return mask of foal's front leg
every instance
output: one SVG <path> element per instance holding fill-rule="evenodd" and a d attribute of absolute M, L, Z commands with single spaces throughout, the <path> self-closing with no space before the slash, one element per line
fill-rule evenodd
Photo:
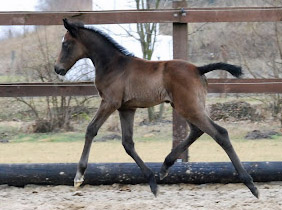
<path fill-rule="evenodd" d="M 133 110 L 119 110 L 122 132 L 122 143 L 128 155 L 130 155 L 135 161 L 147 179 L 149 183 L 152 192 L 156 197 L 158 190 L 158 189 L 154 173 L 146 166 L 142 160 L 135 151 L 133 139 L 132 140 L 133 134 L 133 125 L 134 119 L 135 109 L 131 109 Z"/>
<path fill-rule="evenodd" d="M 74 187 L 78 187 L 83 183 L 84 179 L 84 174 L 87 167 L 89 154 L 91 145 L 94 137 L 96 136 L 99 129 L 110 115 L 118 108 L 116 106 L 103 100 L 102 101 L 98 110 L 95 116 L 92 121 L 88 125 L 85 137 L 85 142 L 82 154 L 80 160 L 78 164 L 76 175 L 74 181 Z"/>

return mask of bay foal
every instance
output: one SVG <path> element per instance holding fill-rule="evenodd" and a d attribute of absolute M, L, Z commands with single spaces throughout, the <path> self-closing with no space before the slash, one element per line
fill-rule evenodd
<path fill-rule="evenodd" d="M 82 23 L 70 23 L 67 19 L 63 19 L 64 25 L 67 30 L 62 43 L 62 48 L 56 63 L 55 68 L 56 74 L 65 75 L 70 68 L 81 58 L 90 58 L 96 68 L 96 73 L 95 84 L 101 98 L 101 104 L 95 116 L 88 126 L 86 132 L 84 148 L 78 166 L 74 182 L 74 186 L 80 186 L 84 180 L 84 174 L 87 167 L 89 153 L 93 138 L 96 136 L 99 129 L 106 120 L 114 111 L 118 110 L 120 118 L 122 133 L 122 143 L 126 151 L 135 161 L 147 179 L 154 195 L 157 195 L 157 186 L 154 173 L 145 165 L 134 149 L 133 134 L 133 125 L 135 110 L 138 108 L 143 108 L 150 107 L 165 102 L 169 103 L 180 115 L 186 119 L 190 127 L 190 133 L 188 137 L 168 154 L 161 168 L 160 177 L 162 179 L 168 174 L 168 170 L 174 163 L 180 154 L 186 150 L 189 146 L 205 132 L 209 135 L 225 150 L 232 162 L 241 180 L 250 190 L 254 196 L 258 197 L 259 193 L 253 182 L 252 178 L 245 170 L 231 144 L 227 131 L 212 121 L 208 116 L 205 107 L 205 97 L 207 93 L 207 84 L 204 74 L 211 71 L 219 69 L 227 71 L 237 78 L 242 74 L 240 67 L 223 63 L 216 63 L 198 67 L 183 60 L 157 61 L 149 61 L 135 57 L 118 44 L 107 35 L 97 29 L 85 27 Z"/>

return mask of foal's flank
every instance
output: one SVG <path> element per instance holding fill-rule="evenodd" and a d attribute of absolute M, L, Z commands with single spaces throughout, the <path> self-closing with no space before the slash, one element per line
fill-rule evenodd
<path fill-rule="evenodd" d="M 119 111 L 122 133 L 122 143 L 127 154 L 131 156 L 140 168 L 147 180 L 154 195 L 157 195 L 158 190 L 155 175 L 146 165 L 135 151 L 133 139 L 133 122 L 136 109 L 150 107 L 165 102 L 169 103 L 179 114 L 185 118 L 190 128 L 190 133 L 188 137 L 168 154 L 161 168 L 159 176 L 163 180 L 169 172 L 169 168 L 173 165 L 177 158 L 196 140 L 204 133 L 210 135 L 225 151 L 232 162 L 242 181 L 250 190 L 254 196 L 258 197 L 259 193 L 253 182 L 252 178 L 246 171 L 240 161 L 230 141 L 227 130 L 218 125 L 208 117 L 205 107 L 205 99 L 207 91 L 207 83 L 204 74 L 214 70 L 223 70 L 228 72 L 233 76 L 238 77 L 242 74 L 241 67 L 224 63 L 215 63 L 198 67 L 183 60 L 155 61 L 150 61 L 135 57 L 106 34 L 94 28 L 89 28 L 80 23 L 73 22 L 63 19 L 64 25 L 67 30 L 63 40 L 61 51 L 55 65 L 56 74 L 65 75 L 75 62 L 82 58 L 90 58 L 95 66 L 96 70 L 95 84 L 102 100 L 99 108 L 95 116 L 88 126 L 86 131 L 84 148 L 77 168 L 77 172 L 74 181 L 74 185 L 78 186 L 82 184 L 84 179 L 84 174 L 87 166 L 90 149 L 93 139 L 102 125 L 115 110 Z"/>

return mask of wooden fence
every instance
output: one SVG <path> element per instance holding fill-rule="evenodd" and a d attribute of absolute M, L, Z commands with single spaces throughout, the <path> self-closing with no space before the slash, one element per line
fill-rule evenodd
<path fill-rule="evenodd" d="M 95 96 L 99 94 L 93 82 L 68 82 L 61 83 L 12 83 L 0 84 L 0 97 L 31 97 L 54 96 Z M 282 93 L 282 79 L 208 79 L 208 92 L 211 93 L 265 93 L 269 94 L 274 93 Z"/>
<path fill-rule="evenodd" d="M 188 9 L 180 2 L 175 2 L 174 9 L 156 10 L 137 10 L 115 11 L 108 11 L 68 12 L 0 12 L 0 25 L 62 25 L 62 18 L 67 18 L 80 20 L 88 24 L 111 24 L 134 23 L 173 23 L 173 44 L 174 58 L 181 59 L 187 59 L 188 44 L 187 46 L 188 36 L 187 23 L 212 22 L 269 22 L 282 21 L 282 7 L 269 7 L 265 8 L 261 7 L 219 8 L 196 8 Z M 57 95 L 94 95 L 98 93 L 93 84 L 87 83 L 22 83 L 20 84 L 0 84 L 0 97 L 38 96 Z M 282 93 L 282 80 L 265 79 L 261 80 L 219 80 L 210 79 L 209 92 L 224 93 Z M 186 122 L 174 113 L 173 122 L 173 145 L 179 144 L 185 136 L 187 132 L 186 127 Z M 180 158 L 187 161 L 187 153 Z"/>

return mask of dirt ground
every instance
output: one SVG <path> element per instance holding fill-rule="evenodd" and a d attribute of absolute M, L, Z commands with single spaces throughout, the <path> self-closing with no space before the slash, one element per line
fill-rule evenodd
<path fill-rule="evenodd" d="M 78 162 L 80 157 L 84 142 L 80 141 L 81 142 L 58 142 L 54 143 L 50 142 L 28 143 L 29 142 L 19 143 L 5 143 L 0 145 L 0 163 L 61 163 Z M 281 149 L 282 147 L 282 141 L 278 140 L 264 140 L 254 141 L 250 140 L 248 141 L 233 141 L 234 147 L 242 161 L 282 161 Z M 132 158 L 127 155 L 120 141 L 110 141 L 108 142 L 94 142 L 92 146 L 89 161 L 92 162 L 133 162 Z M 212 140 L 206 140 L 202 139 L 194 143 L 189 150 L 190 162 L 213 162 L 230 161 L 228 157 L 222 149 Z M 171 150 L 171 141 L 139 141 L 135 143 L 137 152 L 145 162 L 163 162 L 166 156 Z"/>
<path fill-rule="evenodd" d="M 157 198 L 154 197 L 147 185 L 121 185 L 117 184 L 106 186 L 85 186 L 76 191 L 73 187 L 67 186 L 43 186 L 29 185 L 24 188 L 11 187 L 6 185 L 0 185 L 0 210 L 63 210 L 92 209 L 99 210 L 110 209 L 130 210 L 165 209 L 169 210 L 178 209 L 184 209 L 225 210 L 229 209 L 240 210 L 252 210 L 256 209 L 267 210 L 282 210 L 282 182 L 274 182 L 270 183 L 257 183 L 260 193 L 260 199 L 256 199 L 243 184 L 212 184 L 196 185 L 188 184 L 160 185 L 160 191 Z M 38 141 L 40 142 L 2 143 L 0 146 L 0 163 L 31 163 L 78 162 L 84 144 L 83 139 L 81 141 L 71 142 L 58 142 Z M 234 147 L 242 161 L 282 161 L 281 151 L 282 145 L 281 139 L 264 140 L 241 140 L 240 136 L 248 130 L 258 129 L 258 124 L 239 123 L 242 129 L 237 129 L 237 124 L 227 127 L 230 132 L 230 136 L 234 138 L 233 143 Z M 94 142 L 91 150 L 89 162 L 133 162 L 131 158 L 126 154 L 120 140 L 106 142 Z M 209 138 L 204 137 L 194 143 L 189 150 L 190 162 L 205 162 L 230 161 L 225 153 L 214 141 Z M 167 154 L 171 151 L 172 143 L 169 136 L 169 140 L 137 140 L 135 145 L 137 151 L 145 162 L 162 162 Z M 151 138 L 162 139 L 161 133 L 167 128 L 160 127 L 158 132 L 149 132 Z M 139 126 L 139 133 L 140 127 L 144 127 L 144 133 L 148 133 L 148 127 L 143 126 Z M 149 131 L 158 129 L 151 127 Z M 272 128 L 271 124 L 267 126 Z"/>
<path fill-rule="evenodd" d="M 29 185 L 24 188 L 9 187 L 5 185 L 0 185 L 0 210 L 55 210 L 59 209 L 70 210 L 84 209 L 91 210 L 118 209 L 122 210 L 167 209 L 188 209 L 227 210 L 225 209 L 243 210 L 247 209 L 251 210 L 255 209 L 268 210 L 282 210 L 282 182 L 274 182 L 272 183 L 257 183 L 260 193 L 260 199 L 256 199 L 249 191 L 246 187 L 241 184 L 216 184 L 194 185 L 189 184 L 161 185 L 159 195 L 155 198 L 147 185 L 118 185 L 116 184 L 108 186 L 85 186 L 77 191 L 73 187 L 65 186 L 39 186 Z"/>

